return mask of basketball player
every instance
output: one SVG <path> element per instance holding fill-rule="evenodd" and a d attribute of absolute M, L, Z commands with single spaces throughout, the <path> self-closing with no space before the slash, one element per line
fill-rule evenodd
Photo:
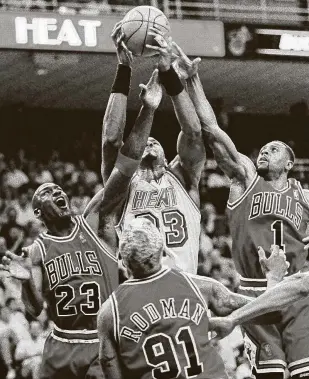
<path fill-rule="evenodd" d="M 163 239 L 158 229 L 148 220 L 142 218 L 133 220 L 122 233 L 119 250 L 131 278 L 119 286 L 102 306 L 98 318 L 98 328 L 100 343 L 100 362 L 106 378 L 129 379 L 172 378 L 227 379 L 223 362 L 217 352 L 209 343 L 208 335 L 209 325 L 209 309 L 218 315 L 231 315 L 226 319 L 214 319 L 211 326 L 222 336 L 232 331 L 235 326 L 267 313 L 281 308 L 309 294 L 309 276 L 305 274 L 298 274 L 279 284 L 256 300 L 231 292 L 220 283 L 212 279 L 186 273 L 181 270 L 172 269 L 162 266 Z M 276 272 L 282 279 L 287 267 L 284 253 L 274 248 Z"/>
<path fill-rule="evenodd" d="M 38 187 L 33 198 L 33 209 L 36 216 L 46 224 L 47 232 L 41 234 L 30 248 L 24 250 L 24 256 L 19 256 L 9 253 L 3 259 L 3 268 L 10 272 L 12 276 L 23 280 L 23 299 L 28 311 L 36 317 L 41 313 L 44 299 L 47 303 L 51 319 L 55 325 L 45 344 L 41 374 L 41 379 L 73 379 L 77 378 L 98 379 L 102 377 L 98 356 L 99 347 L 96 327 L 97 315 L 101 305 L 118 285 L 118 261 L 114 250 L 103 241 L 98 238 L 82 216 L 72 216 L 67 196 L 57 184 L 49 183 Z M 140 162 L 152 124 L 154 113 L 162 98 L 162 89 L 158 79 L 158 70 L 155 70 L 147 86 L 142 85 L 141 98 L 143 105 L 133 128 L 116 161 L 115 166 L 106 184 L 100 210 L 100 218 L 105 220 L 105 227 L 113 227 L 113 213 L 119 202 L 123 200 L 132 176 Z"/>
<path fill-rule="evenodd" d="M 231 234 L 233 239 L 232 255 L 238 272 L 241 276 L 240 291 L 245 294 L 258 296 L 265 290 L 266 282 L 258 262 L 257 246 L 269 246 L 276 243 L 284 251 L 290 264 L 288 274 L 294 274 L 302 269 L 306 260 L 307 252 L 304 248 L 303 240 L 308 233 L 309 217 L 309 195 L 295 179 L 287 179 L 294 164 L 294 153 L 290 147 L 281 141 L 273 141 L 262 147 L 255 166 L 249 158 L 238 152 L 235 146 L 227 134 L 219 128 L 213 111 L 204 94 L 203 88 L 197 72 L 199 61 L 191 62 L 175 43 L 179 57 L 175 63 L 176 70 L 180 76 L 187 79 L 188 91 L 201 121 L 203 136 L 212 149 L 218 165 L 231 180 L 230 192 L 227 207 Z M 293 378 L 309 376 L 309 326 L 308 322 L 309 298 L 296 303 L 282 312 L 282 319 L 275 325 L 245 327 L 246 333 L 245 340 L 248 348 L 250 360 L 257 378 L 281 379 L 288 363 L 288 368 Z"/>
<path fill-rule="evenodd" d="M 171 163 L 167 164 L 163 148 L 155 138 L 149 138 L 139 167 L 131 183 L 126 203 L 123 209 L 119 214 L 117 229 L 118 237 L 125 225 L 136 217 L 145 217 L 154 222 L 164 237 L 165 263 L 171 266 L 176 266 L 190 273 L 197 273 L 200 227 L 200 202 L 198 186 L 206 158 L 204 146 L 201 136 L 201 126 L 193 105 L 188 95 L 171 65 L 172 59 L 172 49 L 171 40 L 166 40 L 152 31 L 159 46 L 146 46 L 158 51 L 159 55 L 158 67 L 160 80 L 171 98 L 181 129 L 178 139 L 177 146 L 178 155 Z M 131 61 L 124 49 L 123 36 L 120 23 L 116 25 L 114 32 L 119 59 L 119 63 L 116 77 L 122 78 L 121 84 L 118 88 L 118 93 L 112 93 L 109 102 L 109 106 L 104 118 L 103 127 L 103 152 L 102 175 L 107 178 L 113 166 L 117 152 L 122 143 L 122 139 L 125 122 L 126 103 L 130 85 Z M 110 237 L 116 247 L 118 245 L 117 234 Z M 100 225 L 100 230 L 105 229 Z"/>

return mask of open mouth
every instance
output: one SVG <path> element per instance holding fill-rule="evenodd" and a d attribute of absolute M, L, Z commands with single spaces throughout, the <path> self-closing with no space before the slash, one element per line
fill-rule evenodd
<path fill-rule="evenodd" d="M 64 197 L 58 197 L 60 198 L 56 199 L 55 203 L 59 208 L 64 209 L 67 207 L 66 201 Z"/>
<path fill-rule="evenodd" d="M 268 163 L 268 161 L 264 159 L 260 159 L 258 162 L 259 164 L 262 163 Z"/>

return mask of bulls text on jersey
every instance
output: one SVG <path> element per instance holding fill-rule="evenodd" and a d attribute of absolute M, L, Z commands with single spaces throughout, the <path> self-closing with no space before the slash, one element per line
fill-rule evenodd
<path fill-rule="evenodd" d="M 297 230 L 299 230 L 301 223 L 303 215 L 303 207 L 299 202 L 295 202 L 292 206 L 292 197 L 283 195 L 281 193 L 273 192 L 256 192 L 252 197 L 250 212 L 248 220 L 258 217 L 261 215 L 266 215 L 271 214 L 283 217 L 294 225 Z"/>

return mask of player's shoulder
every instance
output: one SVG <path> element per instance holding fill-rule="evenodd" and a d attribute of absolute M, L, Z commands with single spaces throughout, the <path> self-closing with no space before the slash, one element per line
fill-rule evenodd
<path fill-rule="evenodd" d="M 308 203 L 309 201 L 309 190 L 307 189 L 303 189 L 303 192 L 305 197 L 307 201 Z"/>
<path fill-rule="evenodd" d="M 39 238 L 37 238 L 33 243 L 25 248 L 28 252 L 31 259 L 33 265 L 40 265 L 44 260 L 44 256 L 46 255 L 45 248 L 45 247 L 41 239 Z"/>

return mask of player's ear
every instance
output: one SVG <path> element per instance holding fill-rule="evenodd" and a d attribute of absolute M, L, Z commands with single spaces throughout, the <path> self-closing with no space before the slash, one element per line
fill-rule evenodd
<path fill-rule="evenodd" d="M 39 218 L 41 215 L 41 210 L 37 208 L 35 209 L 34 210 L 34 214 L 36 218 Z"/>
<path fill-rule="evenodd" d="M 165 167 L 168 167 L 168 162 L 166 158 L 164 160 Z"/>
<path fill-rule="evenodd" d="M 294 164 L 293 162 L 289 160 L 286 165 L 287 172 L 288 171 L 289 171 L 293 168 Z"/>

